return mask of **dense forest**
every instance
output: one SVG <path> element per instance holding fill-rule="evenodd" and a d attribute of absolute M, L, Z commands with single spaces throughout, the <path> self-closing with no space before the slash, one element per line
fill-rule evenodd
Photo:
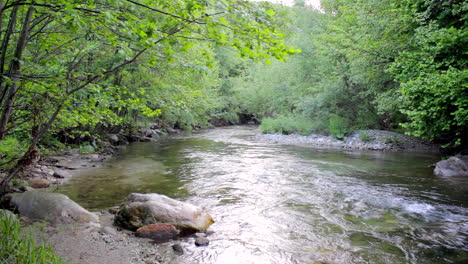
<path fill-rule="evenodd" d="M 341 138 L 354 130 L 370 128 L 392 130 L 429 140 L 458 151 L 465 149 L 468 119 L 467 58 L 466 52 L 468 33 L 466 26 L 468 2 L 460 0 L 323 0 L 320 11 L 299 0 L 291 7 L 266 3 L 232 0 L 215 1 L 183 0 L 172 1 L 126 0 L 1 0 L 0 5 L 0 158 L 4 170 L 10 169 L 2 187 L 40 154 L 74 145 L 86 149 L 93 148 L 91 142 L 120 130 L 129 134 L 151 123 L 163 128 L 175 128 L 189 130 L 214 124 L 234 124 L 247 121 L 261 122 L 262 132 L 297 133 L 303 134 L 322 133 Z"/>

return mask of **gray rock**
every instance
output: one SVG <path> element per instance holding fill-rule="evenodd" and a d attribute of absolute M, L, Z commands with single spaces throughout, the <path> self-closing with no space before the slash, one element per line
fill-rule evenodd
<path fill-rule="evenodd" d="M 71 173 L 69 171 L 65 170 L 57 169 L 59 170 L 55 170 L 53 174 L 53 177 L 60 178 L 68 178 L 72 177 Z"/>
<path fill-rule="evenodd" d="M 118 143 L 119 141 L 119 137 L 115 134 L 110 134 L 109 137 L 109 141 L 114 144 Z"/>
<path fill-rule="evenodd" d="M 434 170 L 434 174 L 438 176 L 448 177 L 467 176 L 468 176 L 468 156 L 453 156 L 455 157 L 451 157 L 448 159 L 437 162 L 436 166 Z"/>
<path fill-rule="evenodd" d="M 184 250 L 181 244 L 179 243 L 174 244 L 172 245 L 172 249 L 176 252 L 182 254 L 184 253 Z"/>
<path fill-rule="evenodd" d="M 144 128 L 140 129 L 140 132 L 143 137 L 152 137 L 155 133 L 154 131 L 150 129 L 149 129 Z"/>
<path fill-rule="evenodd" d="M 17 216 L 12 212 L 8 210 L 0 209 L 0 218 L 9 218 L 11 220 L 16 220 L 17 218 Z"/>
<path fill-rule="evenodd" d="M 94 224 L 100 223 L 96 215 L 89 212 L 63 194 L 40 192 L 27 192 L 23 193 L 11 194 L 10 206 L 16 208 L 21 216 L 25 216 L 32 219 L 48 221 L 53 224 L 89 223 Z"/>
<path fill-rule="evenodd" d="M 214 221 L 204 210 L 197 206 L 172 199 L 166 196 L 153 193 L 147 194 L 132 193 L 127 198 L 116 215 L 115 218 L 115 224 L 124 228 L 132 230 L 135 230 L 143 226 L 156 223 L 168 223 L 173 225 L 182 230 L 206 230 Z"/>
<path fill-rule="evenodd" d="M 209 240 L 205 237 L 197 237 L 195 240 L 195 245 L 198 246 L 207 246 L 209 244 Z"/>
<path fill-rule="evenodd" d="M 46 179 L 38 178 L 34 178 L 28 181 L 29 185 L 34 188 L 46 188 L 50 186 L 50 181 Z"/>

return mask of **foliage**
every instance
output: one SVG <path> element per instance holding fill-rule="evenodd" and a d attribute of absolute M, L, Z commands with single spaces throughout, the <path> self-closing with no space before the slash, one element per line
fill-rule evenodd
<path fill-rule="evenodd" d="M 286 134 L 286 135 L 295 133 L 303 135 L 308 135 L 315 130 L 314 124 L 310 120 L 303 118 L 295 116 L 281 116 L 274 118 L 267 118 L 263 119 L 260 128 L 262 133 L 273 133 Z"/>
<path fill-rule="evenodd" d="M 333 114 L 328 118 L 329 128 L 330 134 L 337 139 L 343 140 L 348 131 L 349 125 L 348 126 L 348 121 L 344 118 L 338 115 L 334 114 Z"/>
<path fill-rule="evenodd" d="M 0 161 L 2 165 L 3 168 L 7 168 L 11 166 L 13 164 L 12 161 L 19 158 L 25 150 L 26 148 L 24 142 L 21 142 L 16 138 L 12 136 L 7 136 L 4 140 L 0 141 Z"/>
<path fill-rule="evenodd" d="M 54 252 L 52 248 L 41 244 L 37 245 L 33 237 L 33 233 L 29 230 L 26 231 L 20 227 L 19 221 L 15 218 L 10 217 L 5 214 L 0 214 L 0 263 L 48 264 L 63 263 Z"/>

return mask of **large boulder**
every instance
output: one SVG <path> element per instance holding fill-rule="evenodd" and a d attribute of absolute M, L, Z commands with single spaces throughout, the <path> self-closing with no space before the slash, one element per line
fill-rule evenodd
<path fill-rule="evenodd" d="M 16 193 L 11 195 L 10 206 L 16 209 L 21 216 L 25 216 L 32 219 L 41 220 L 45 220 L 53 224 L 60 224 L 83 223 L 98 224 L 99 220 L 98 216 L 88 211 L 70 199 L 65 195 L 56 193 L 34 192 L 26 192 L 24 193 Z"/>
<path fill-rule="evenodd" d="M 468 176 L 468 156 L 453 156 L 455 157 L 451 157 L 448 159 L 437 162 L 436 166 L 434 170 L 434 174 L 438 176 L 451 177 L 464 176 Z"/>
<path fill-rule="evenodd" d="M 143 226 L 158 223 L 166 223 L 171 224 L 182 230 L 192 230 L 197 231 L 206 230 L 215 221 L 203 209 L 197 206 L 172 199 L 166 196 L 153 193 L 148 194 L 132 193 L 127 198 L 115 216 L 115 224 L 130 230 L 135 230 Z"/>

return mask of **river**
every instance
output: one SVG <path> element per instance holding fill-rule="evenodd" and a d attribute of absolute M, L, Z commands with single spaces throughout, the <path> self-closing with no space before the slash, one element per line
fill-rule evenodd
<path fill-rule="evenodd" d="M 105 167 L 85 170 L 58 190 L 90 210 L 104 209 L 120 203 L 131 192 L 155 192 L 205 207 L 216 221 L 210 228 L 208 247 L 194 247 L 192 236 L 181 241 L 185 251 L 184 255 L 166 254 L 164 260 L 170 263 L 201 263 L 205 264 L 246 263 L 365 263 L 468 263 L 468 199 L 466 183 L 456 183 L 434 176 L 430 167 L 440 157 L 420 154 L 373 152 L 313 149 L 306 146 L 291 146 L 259 142 L 254 139 L 259 128 L 253 126 L 235 126 L 200 131 L 168 138 L 155 143 L 134 143 L 110 160 Z"/>

